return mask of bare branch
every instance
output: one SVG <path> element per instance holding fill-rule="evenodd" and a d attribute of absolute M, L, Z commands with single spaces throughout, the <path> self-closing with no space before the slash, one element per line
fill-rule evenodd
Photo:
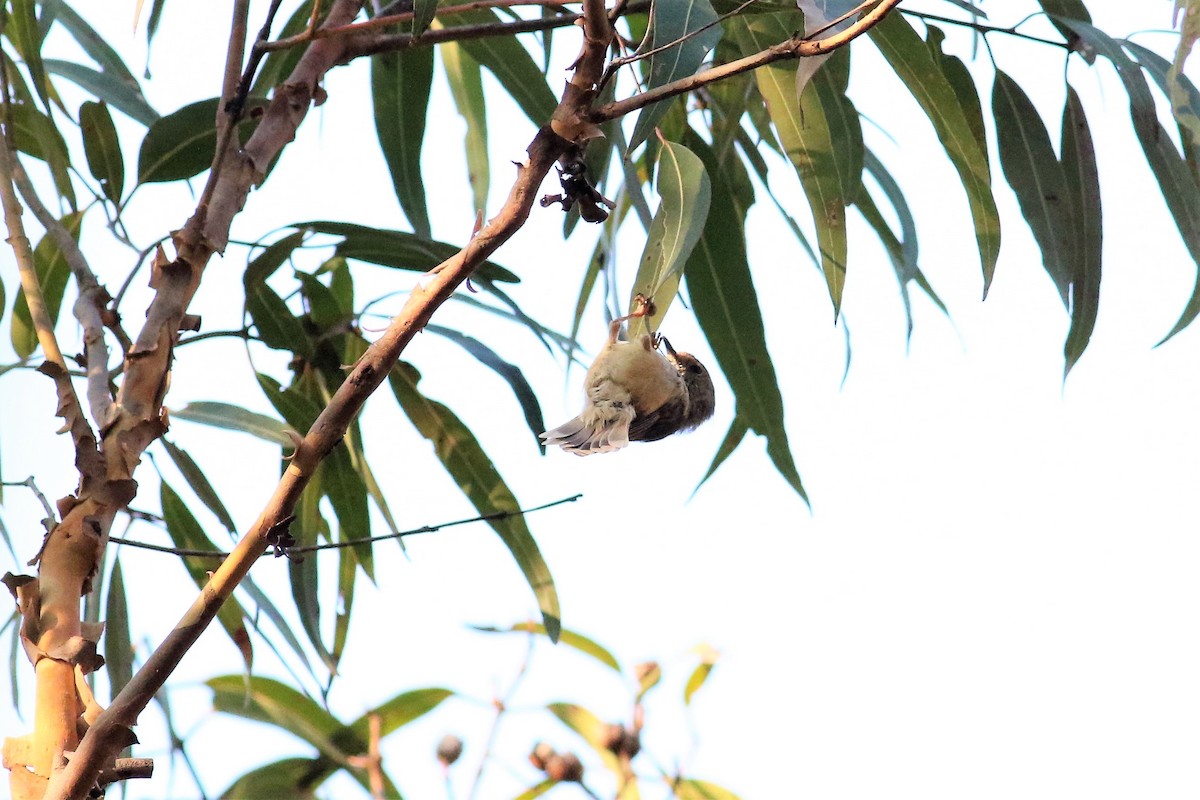
<path fill-rule="evenodd" d="M 884 18 L 902 0 L 880 0 L 877 6 L 847 29 L 822 39 L 811 40 L 796 36 L 760 52 L 663 85 L 626 99 L 609 103 L 594 110 L 591 115 L 591 121 L 598 123 L 621 117 L 648 105 L 781 60 L 807 57 L 824 54 L 843 46 L 864 33 Z"/>

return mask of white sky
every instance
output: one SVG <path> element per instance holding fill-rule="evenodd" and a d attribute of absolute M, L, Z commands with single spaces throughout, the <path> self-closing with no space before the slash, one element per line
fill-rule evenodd
<path fill-rule="evenodd" d="M 689 500 L 732 419 L 732 395 L 719 380 L 717 419 L 694 434 L 597 458 L 539 455 L 506 386 L 435 335 L 420 336 L 406 356 L 422 369 L 426 394 L 450 404 L 474 430 L 524 505 L 585 493 L 583 501 L 529 518 L 561 593 L 564 625 L 607 644 L 627 666 L 651 657 L 665 663 L 666 681 L 648 698 L 646 748 L 664 766 L 725 785 L 745 798 L 1194 797 L 1200 788 L 1194 757 L 1200 738 L 1198 538 L 1193 503 L 1200 429 L 1196 329 L 1154 350 L 1190 295 L 1196 276 L 1130 130 L 1124 95 L 1109 66 L 1071 68 L 1097 138 L 1105 216 L 1104 290 L 1093 344 L 1063 386 L 1061 349 L 1068 321 L 1007 187 L 997 184 L 1005 240 L 989 301 L 980 305 L 981 279 L 962 188 L 916 106 L 867 45 L 857 49 L 852 98 L 894 141 L 867 124 L 866 137 L 908 191 L 921 234 L 921 266 L 952 311 L 952 322 L 914 293 L 915 333 L 906 348 L 902 307 L 886 256 L 855 215 L 844 311 L 852 332 L 853 364 L 843 387 L 843 330 L 833 327 L 825 285 L 760 191 L 749 234 L 755 278 L 786 406 L 787 434 L 814 507 L 811 513 L 770 467 L 761 440 L 751 439 Z M 464 631 L 464 623 L 511 625 L 536 611 L 512 558 L 485 525 L 413 539 L 407 561 L 393 545 L 377 545 L 378 591 L 361 582 L 343 674 L 330 703 L 346 721 L 408 688 L 442 684 L 485 703 L 519 668 L 523 643 Z M 405 228 L 374 136 L 365 63 L 332 74 L 329 102 L 311 117 L 266 186 L 252 195 L 233 235 L 253 239 L 282 224 L 319 218 Z M 309 749 L 262 726 L 212 718 L 204 678 L 239 671 L 239 658 L 218 630 L 180 666 L 171 701 L 211 794 L 248 768 Z M 401 526 L 420 526 L 473 513 L 387 395 L 366 408 L 367 448 Z M 203 4 L 167 4 L 146 93 L 161 112 L 217 93 L 227 13 Z M 541 210 L 495 259 L 523 275 L 515 296 L 540 321 L 567 330 L 594 228 L 561 243 L 559 213 Z M 50 383 L 27 372 L 4 376 L 3 478 L 34 476 L 51 498 L 73 490 L 68 441 L 54 440 Z M 468 742 L 456 785 L 461 797 L 481 753 L 489 712 L 482 705 L 455 701 L 386 741 L 387 769 L 408 797 L 443 796 L 432 747 L 449 730 Z M 277 448 L 179 421 L 171 433 L 209 472 L 243 531 L 258 513 L 278 468 Z M 439 78 L 431 110 L 424 169 L 436 237 L 461 241 L 473 223 L 460 148 L 462 125 Z M 581 702 L 607 720 L 628 717 L 629 693 L 613 676 L 573 652 L 540 645 L 515 705 L 527 710 L 557 699 Z M 550 425 L 577 413 L 579 369 L 569 379 L 527 332 L 449 305 L 435 320 L 479 336 L 527 372 Z M 168 404 L 219 398 L 268 412 L 235 342 L 181 349 Z M 134 609 L 136 636 L 159 640 L 195 593 L 184 572 L 162 556 L 122 550 L 127 584 L 153 594 Z M 587 747 L 547 714 L 513 713 L 481 797 L 512 797 L 538 778 L 523 759 L 536 739 L 583 753 Z M 1062 56 L 995 37 L 998 62 L 1033 92 L 1056 140 Z M 193 307 L 209 330 L 240 326 L 240 272 L 246 252 L 213 263 Z M 184 186 L 142 188 L 129 218 L 139 242 L 181 225 L 195 202 Z M 524 118 L 494 109 L 490 120 L 494 211 L 534 130 Z M 132 797 L 194 795 L 185 772 L 168 767 L 160 715 L 152 707 L 139 729 L 143 754 L 158 757 L 158 778 L 132 788 Z M 1094 5 L 1098 26 L 1115 34 L 1170 25 L 1171 2 Z M 35 551 L 40 511 L 21 489 L 5 489 L 4 520 L 25 559 Z M 693 708 L 696 744 L 680 711 L 682 689 L 701 641 L 724 654 Z M 94 227 L 83 241 L 103 282 L 115 288 L 133 261 Z M 96 22 L 137 71 L 145 34 L 130 33 L 128 8 Z M 708 353 L 693 320 L 678 306 L 664 327 L 678 347 Z M 358 298 L 411 286 L 411 275 L 364 267 Z M 283 608 L 291 605 L 283 564 L 264 562 L 252 574 Z M 630 281 L 642 245 L 634 223 L 621 244 L 622 279 Z M 776 189 L 803 216 L 794 173 L 774 171 Z M 582 335 L 593 352 L 607 332 L 594 302 Z M 257 647 L 256 673 L 287 678 L 265 646 Z M 138 507 L 155 507 L 155 482 L 146 463 Z M 572 33 L 559 32 L 560 64 L 576 53 Z M 16 284 L 10 256 L 0 258 L 10 302 Z M 133 325 L 146 295 L 142 288 L 123 310 Z M 26 730 L 2 701 L 4 732 Z M 120 125 L 128 150 L 141 134 L 136 125 Z M 149 526 L 134 526 L 132 536 L 161 539 Z M 347 794 L 348 783 L 328 783 L 326 796 Z M 612 795 L 598 768 L 589 783 Z M 1166 36 L 1138 38 L 1165 51 Z M 259 366 L 282 363 L 256 352 Z"/>

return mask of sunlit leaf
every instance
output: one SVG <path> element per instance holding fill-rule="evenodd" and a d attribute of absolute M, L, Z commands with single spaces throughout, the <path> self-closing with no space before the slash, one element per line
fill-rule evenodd
<path fill-rule="evenodd" d="M 1071 215 L 1072 207 L 1067 198 L 1062 166 L 1056 156 L 1047 131 L 1034 105 L 1018 84 L 1002 70 L 997 70 L 993 86 L 992 104 L 996 125 L 1001 168 L 1016 196 L 1022 213 L 1029 225 L 1042 255 L 1043 264 L 1058 290 L 1064 305 L 1069 304 L 1071 275 L 1069 250 L 1072 246 L 1074 223 Z"/>
<path fill-rule="evenodd" d="M 535 800 L 545 794 L 552 789 L 559 785 L 559 781 L 548 778 L 531 787 L 527 790 L 516 796 L 513 800 Z"/>
<path fill-rule="evenodd" d="M 465 150 L 469 182 L 472 189 L 474 208 L 478 211 L 486 208 L 490 179 L 490 160 L 487 150 L 488 141 L 485 98 L 479 64 L 456 42 L 446 42 L 440 46 L 439 52 L 455 104 L 466 125 Z"/>
<path fill-rule="evenodd" d="M 182 408 L 171 411 L 171 417 L 176 420 L 180 419 L 225 429 L 247 433 L 263 440 L 288 447 L 293 446 L 295 430 L 287 424 L 275 418 L 228 403 L 211 401 L 194 401 Z"/>
<path fill-rule="evenodd" d="M 417 387 L 421 375 L 408 363 L 399 362 L 389 375 L 389 384 L 401 407 L 420 433 L 433 444 L 435 454 L 480 515 L 519 511 L 520 505 L 472 433 L 449 408 L 424 396 Z M 536 596 L 548 634 L 552 640 L 557 640 L 561 625 L 558 597 L 549 571 L 522 515 L 514 514 L 500 519 L 489 519 L 489 523 L 512 553 Z"/>
<path fill-rule="evenodd" d="M 609 726 L 592 712 L 584 707 L 570 703 L 552 703 L 547 706 L 549 711 L 581 737 L 593 748 L 608 768 L 619 774 L 621 769 L 616 757 L 606 746 L 606 737 Z"/>
<path fill-rule="evenodd" d="M 684 146 L 675 142 L 665 141 L 660 149 L 657 189 L 661 199 L 650 228 L 630 297 L 629 310 L 635 310 L 634 298 L 639 294 L 651 299 L 655 307 L 655 313 L 630 321 L 628 337 L 634 341 L 640 334 L 657 330 L 676 294 L 687 261 L 700 236 L 709 213 L 711 198 L 711 182 L 700 159 Z"/>
<path fill-rule="evenodd" d="M 1071 275 L 1071 324 L 1064 348 L 1065 363 L 1064 378 L 1078 360 L 1087 346 L 1097 318 L 1102 270 L 1102 238 L 1103 234 L 1101 200 L 1097 163 L 1090 130 L 1082 104 L 1074 88 L 1068 85 L 1066 102 L 1063 113 L 1061 150 L 1066 196 L 1072 210 L 1074 239 L 1069 250 Z"/>
<path fill-rule="evenodd" d="M 619 673 L 621 668 L 615 657 L 606 649 L 591 639 L 568 629 L 561 629 L 558 642 L 562 644 L 576 649 L 588 655 Z M 515 624 L 509 628 L 504 629 L 487 626 L 470 626 L 475 630 L 482 632 L 493 633 L 523 632 L 546 635 L 546 628 L 538 623 L 529 621 Z"/>
<path fill-rule="evenodd" d="M 650 65 L 645 87 L 648 90 L 695 73 L 722 35 L 721 27 L 715 24 L 718 18 L 708 0 L 655 0 L 651 8 L 651 19 L 647 50 L 665 49 L 649 57 Z M 670 104 L 669 100 L 652 104 L 642 109 L 630 137 L 628 150 L 632 151 L 650 136 Z"/>
<path fill-rule="evenodd" d="M 365 713 L 348 726 L 348 730 L 358 737 L 360 741 L 366 742 L 369 734 L 370 717 L 376 715 L 380 718 L 380 735 L 385 736 L 404 726 L 436 708 L 442 702 L 455 694 L 451 690 L 434 687 L 406 691 L 393 697 L 382 704 Z"/>
<path fill-rule="evenodd" d="M 311 782 L 310 778 L 314 760 L 309 758 L 287 758 L 258 767 L 237 778 L 220 796 L 221 800 L 260 800 L 273 797 L 300 800 L 315 800 L 317 785 Z"/>
<path fill-rule="evenodd" d="M 377 136 L 391 175 L 394 191 L 416 235 L 424 239 L 432 238 L 420 165 L 433 71 L 433 48 L 412 48 L 405 50 L 373 56 L 371 60 L 371 87 Z"/>
<path fill-rule="evenodd" d="M 717 650 L 707 645 L 702 645 L 696 649 L 700 657 L 700 662 L 690 675 L 685 685 L 684 698 L 685 705 L 690 704 L 692 697 L 706 682 L 720 654 Z"/>
<path fill-rule="evenodd" d="M 251 676 L 248 680 L 238 674 L 210 678 L 205 684 L 213 691 L 212 703 L 214 710 L 272 725 L 299 738 L 312 746 L 321 754 L 342 766 L 348 766 L 347 758 L 354 752 L 347 752 L 337 745 L 334 737 L 343 726 L 335 717 L 309 697 L 278 681 L 260 676 Z"/>
<path fill-rule="evenodd" d="M 982 266 L 985 296 L 991 283 L 1000 246 L 1001 232 L 999 217 L 991 187 L 987 150 L 981 145 L 978 134 L 960 94 L 942 66 L 946 59 L 937 60 L 909 22 L 900 14 L 889 14 L 871 30 L 870 35 L 897 74 L 928 116 L 941 142 L 960 177 L 970 205 Z"/>
<path fill-rule="evenodd" d="M 66 259 L 53 236 L 45 234 L 34 249 L 34 270 L 52 326 L 57 322 L 70 272 Z M 23 288 L 18 291 L 14 304 L 11 331 L 11 341 L 18 357 L 24 358 L 32 354 L 38 347 L 37 334 Z M 81 212 L 65 215 L 61 220 L 62 225 L 78 240 L 82 216 Z"/>
<path fill-rule="evenodd" d="M 164 480 L 160 485 L 160 498 L 164 520 L 172 541 L 177 548 L 218 553 L 219 549 L 213 544 L 181 498 Z M 220 607 L 216 616 L 241 655 L 248 672 L 253 664 L 253 652 L 245 621 L 246 615 L 240 603 L 231 596 Z M 204 588 L 208 582 L 208 575 L 217 562 L 212 559 L 195 556 L 183 556 L 182 562 L 198 588 Z"/>
<path fill-rule="evenodd" d="M 91 174 L 100 184 L 105 196 L 115 204 L 119 204 L 124 187 L 124 167 L 122 153 L 115 126 L 105 104 L 90 101 L 82 104 L 79 114 L 86 158 Z"/>
<path fill-rule="evenodd" d="M 741 800 L 736 794 L 725 788 L 709 782 L 690 779 L 677 779 L 670 784 L 675 796 L 679 800 Z"/>

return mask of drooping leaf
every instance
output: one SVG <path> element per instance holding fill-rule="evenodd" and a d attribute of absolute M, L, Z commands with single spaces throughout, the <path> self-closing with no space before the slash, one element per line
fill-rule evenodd
<path fill-rule="evenodd" d="M 657 182 L 660 204 L 654 216 L 631 292 L 629 310 L 635 310 L 635 297 L 640 294 L 652 300 L 655 312 L 629 322 L 628 337 L 633 340 L 643 333 L 656 331 L 675 296 L 688 259 L 700 236 L 709 213 L 711 198 L 711 182 L 700 159 L 687 148 L 675 142 L 664 141 L 660 150 Z"/>
<path fill-rule="evenodd" d="M 385 736 L 419 718 L 432 710 L 445 700 L 454 695 L 453 691 L 438 687 L 431 687 L 402 692 L 362 715 L 346 728 L 361 741 L 366 743 L 369 733 L 370 717 L 374 715 L 380 718 L 380 735 Z"/>
<path fill-rule="evenodd" d="M 72 36 L 88 56 L 98 64 L 104 76 L 122 86 L 138 107 L 139 115 L 129 115 L 147 126 L 159 116 L 149 105 L 143 96 L 140 84 L 113 47 L 77 13 L 73 10 L 69 4 L 60 2 L 55 4 L 55 21 L 63 26 Z M 96 93 L 101 99 L 105 99 L 101 93 Z M 115 102 L 111 104 L 119 108 Z M 120 109 L 129 113 L 126 109 Z"/>
<path fill-rule="evenodd" d="M 545 447 L 537 436 L 546 429 L 541 409 L 535 393 L 519 368 L 501 357 L 481 341 L 455 330 L 432 324 L 428 324 L 424 330 L 444 337 L 463 348 L 483 364 L 493 370 L 508 383 L 521 408 L 528 426 L 541 452 L 545 453 Z"/>
<path fill-rule="evenodd" d="M 848 72 L 848 50 L 842 49 L 809 82 L 799 97 L 795 95 L 797 67 L 794 61 L 780 61 L 755 72 L 758 85 L 785 153 L 796 170 L 812 211 L 823 270 L 833 306 L 835 321 L 839 313 L 845 278 L 847 251 L 846 208 L 858 194 L 861 184 L 863 153 L 861 128 L 856 111 L 845 94 L 844 79 Z M 739 33 L 747 50 L 761 50 L 790 36 L 789 26 L 794 20 L 793 15 L 757 15 L 746 20 Z"/>
<path fill-rule="evenodd" d="M 225 429 L 247 433 L 264 440 L 287 447 L 294 446 L 295 429 L 275 418 L 245 409 L 239 406 L 222 402 L 208 401 L 193 401 L 181 409 L 171 410 L 171 417 Z"/>
<path fill-rule="evenodd" d="M 109 679 L 111 696 L 115 697 L 132 678 L 133 666 L 133 649 L 131 641 L 127 600 L 121 567 L 119 559 L 114 558 L 113 567 L 110 576 L 105 610 L 104 647 L 105 666 Z"/>
<path fill-rule="evenodd" d="M 655 0 L 651 8 L 651 19 L 647 43 L 650 50 L 665 49 L 649 57 L 650 65 L 645 88 L 652 89 L 678 79 L 693 75 L 722 36 L 720 26 L 716 24 L 718 17 L 708 0 Z M 652 134 L 671 102 L 667 100 L 652 104 L 641 110 L 630 137 L 627 153 L 636 148 Z"/>
<path fill-rule="evenodd" d="M 1074 227 L 1072 208 L 1067 198 L 1062 166 L 1055 154 L 1045 127 L 1034 105 L 1017 83 L 1002 70 L 997 70 L 993 87 L 992 107 L 996 123 L 1001 168 L 1016 196 L 1023 215 L 1028 223 L 1041 252 L 1044 267 L 1056 286 L 1064 305 L 1068 305 L 1072 275 L 1069 263 Z"/>
<path fill-rule="evenodd" d="M 316 800 L 316 785 L 309 780 L 314 760 L 310 758 L 296 757 L 283 759 L 256 768 L 242 775 L 220 795 L 221 800 L 259 800 L 270 797 L 289 798 L 296 800 Z"/>
<path fill-rule="evenodd" d="M 423 239 L 431 239 L 431 231 L 420 164 L 433 71 L 433 48 L 411 48 L 405 50 L 373 56 L 371 60 L 371 87 L 377 136 L 391 175 L 395 194 L 416 235 Z"/>
<path fill-rule="evenodd" d="M 417 387 L 421 375 L 410 365 L 401 361 L 389 374 L 389 384 L 401 407 L 420 433 L 433 444 L 435 454 L 478 512 L 483 515 L 519 511 L 520 505 L 472 433 L 449 408 L 424 396 Z M 514 514 L 503 518 L 490 519 L 489 523 L 512 553 L 536 596 L 549 637 L 556 641 L 562 624 L 557 594 L 549 571 L 522 515 Z"/>
<path fill-rule="evenodd" d="M 305 331 L 301 321 L 274 290 L 263 281 L 250 281 L 245 284 L 245 309 L 260 340 L 270 348 L 294 353 L 305 360 L 311 359 L 313 352 L 313 343 Z"/>
<path fill-rule="evenodd" d="M 616 671 L 620 674 L 621 668 L 618 661 L 609 651 L 591 639 L 568 629 L 561 629 L 558 643 L 574 648 Z M 547 635 L 544 626 L 536 622 L 528 621 L 514 624 L 509 628 L 499 628 L 488 626 L 470 626 L 475 630 L 487 633 L 500 633 L 521 632 Z"/>
<path fill-rule="evenodd" d="M 489 69 L 537 129 L 548 124 L 557 106 L 557 100 L 545 77 L 524 46 L 516 36 L 464 39 L 459 42 L 465 51 L 480 64 Z M 448 26 L 497 24 L 501 20 L 491 9 L 476 9 L 440 15 L 439 20 Z"/>
<path fill-rule="evenodd" d="M 1100 190 L 1097 163 L 1089 125 L 1081 102 L 1073 87 L 1068 85 L 1066 102 L 1063 113 L 1061 150 L 1066 196 L 1072 210 L 1074 239 L 1069 250 L 1071 274 L 1071 324 L 1064 347 L 1064 379 L 1086 348 L 1097 318 L 1101 280 L 1103 227 Z"/>
<path fill-rule="evenodd" d="M 1087 23 L 1091 23 L 1091 16 L 1082 0 L 1039 0 L 1040 5 L 1052 23 L 1066 39 L 1070 48 L 1079 51 L 1091 64 L 1094 60 L 1096 52 L 1070 28 L 1057 18 L 1061 17 L 1079 20 Z"/>
<path fill-rule="evenodd" d="M 387 267 L 423 272 L 428 271 L 459 252 L 459 246 L 437 241 L 423 239 L 412 234 L 396 230 L 378 229 L 347 223 L 314 221 L 294 224 L 295 229 L 343 237 L 336 250 L 339 256 L 363 261 Z M 520 280 L 513 272 L 491 261 L 484 261 L 474 274 L 472 279 L 479 282 L 490 281 L 516 283 Z"/>
<path fill-rule="evenodd" d="M 456 42 L 448 42 L 440 46 L 439 52 L 455 104 L 466 125 L 465 150 L 469 181 L 472 188 L 474 208 L 481 212 L 486 206 L 490 182 L 490 161 L 487 150 L 487 128 L 485 96 L 483 90 L 480 65 Z"/>
<path fill-rule="evenodd" d="M 331 713 L 307 696 L 276 680 L 260 676 L 251 676 L 248 680 L 239 675 L 226 675 L 211 678 L 205 683 L 213 691 L 212 706 L 217 711 L 272 725 L 297 737 L 314 747 L 320 754 L 342 766 L 348 766 L 348 757 L 355 754 L 346 752 L 336 743 L 335 736 L 343 726 Z"/>
<path fill-rule="evenodd" d="M 949 78 L 944 65 L 949 63 L 945 57 L 936 59 L 909 22 L 901 14 L 888 14 L 869 34 L 897 74 L 928 116 L 947 154 L 962 180 L 971 210 L 982 266 L 985 297 L 993 276 L 1000 246 L 1001 232 L 999 217 L 991 187 L 987 151 L 981 144 L 977 128 L 957 92 L 960 85 Z M 957 71 L 951 66 L 951 76 Z"/>
<path fill-rule="evenodd" d="M 54 237 L 46 233 L 34 249 L 34 270 L 52 326 L 57 322 L 70 272 L 67 262 Z M 25 293 L 23 287 L 18 293 L 14 303 L 11 330 L 11 340 L 17 356 L 24 359 L 37 349 L 38 339 Z M 61 222 L 78 242 L 82 213 L 72 213 L 63 217 Z"/>
<path fill-rule="evenodd" d="M 300 560 L 288 559 L 288 571 L 292 597 L 301 621 L 302 629 L 323 663 L 332 675 L 336 674 L 338 663 L 323 640 L 321 631 L 319 577 L 316 558 L 310 556 Z M 328 524 L 322 515 L 319 506 L 323 493 L 322 481 L 324 473 L 323 464 L 316 471 L 302 492 L 293 512 L 297 517 L 288 528 L 299 546 L 313 546 L 319 538 L 330 539 L 330 532 Z"/>
<path fill-rule="evenodd" d="M 124 167 L 122 153 L 115 126 L 105 104 L 90 101 L 82 104 L 79 114 L 86 159 L 92 176 L 99 182 L 105 195 L 115 205 L 119 205 L 124 186 Z"/>
<path fill-rule="evenodd" d="M 162 117 L 149 105 L 139 88 L 132 88 L 112 73 L 98 71 L 86 65 L 55 59 L 45 59 L 45 67 L 48 72 L 66 78 L 91 94 L 143 125 L 150 126 Z"/>
<path fill-rule="evenodd" d="M 550 704 L 546 707 L 561 721 L 586 741 L 598 754 L 606 767 L 618 774 L 622 774 L 620 765 L 615 755 L 606 747 L 605 742 L 608 725 L 588 709 L 576 704 L 559 702 Z"/>
<path fill-rule="evenodd" d="M 50 169 L 57 193 L 75 207 L 75 197 L 69 174 L 71 163 L 66 143 L 51 117 L 44 114 L 28 103 L 12 103 L 9 107 L 9 118 L 11 122 L 12 143 L 16 150 L 46 162 Z"/>
<path fill-rule="evenodd" d="M 203 471 L 187 452 L 167 439 L 161 438 L 162 443 L 172 461 L 183 476 L 193 492 L 232 536 L 237 534 L 237 529 L 232 517 Z"/>
<path fill-rule="evenodd" d="M 211 541 L 181 498 L 166 482 L 162 481 L 160 485 L 160 498 L 164 520 L 169 534 L 176 548 L 209 551 L 215 553 L 221 552 Z M 236 598 L 230 597 L 221 606 L 217 614 L 218 620 L 243 658 L 248 673 L 253 662 L 253 650 L 245 622 L 246 614 Z M 202 589 L 208 584 L 208 574 L 217 562 L 212 559 L 193 556 L 183 556 L 183 563 L 196 586 Z"/>
<path fill-rule="evenodd" d="M 413 36 L 418 36 L 429 28 L 435 17 L 437 10 L 437 0 L 414 0 L 413 7 L 413 15 L 411 31 Z"/>
<path fill-rule="evenodd" d="M 358 569 L 358 560 L 351 548 L 341 548 L 338 552 L 338 572 L 337 601 L 335 606 L 334 632 L 332 645 L 330 650 L 333 660 L 340 663 L 347 642 L 354 600 L 354 592 Z"/>
<path fill-rule="evenodd" d="M 708 645 L 701 645 L 694 649 L 700 657 L 700 662 L 689 677 L 685 685 L 684 702 L 687 706 L 696 692 L 704 685 L 720 655 L 719 651 Z"/>
<path fill-rule="evenodd" d="M 687 264 L 687 286 L 694 313 L 733 392 L 737 403 L 734 426 L 721 448 L 709 474 L 741 440 L 747 428 L 768 439 L 768 454 L 785 480 L 807 503 L 807 497 L 792 457 L 784 423 L 784 406 L 774 367 L 766 343 L 764 325 L 747 258 L 744 231 L 745 218 L 753 199 L 748 179 L 737 182 L 734 173 L 741 167 L 732 155 L 719 165 L 708 147 L 694 137 L 689 140 L 714 177 L 713 206 L 698 243 Z"/>
<path fill-rule="evenodd" d="M 11 41 L 29 72 L 34 88 L 45 107 L 49 108 L 48 85 L 41 53 L 43 36 L 36 17 L 35 0 L 11 0 L 11 11 L 5 11 L 6 21 L 4 31 L 7 38 Z"/>

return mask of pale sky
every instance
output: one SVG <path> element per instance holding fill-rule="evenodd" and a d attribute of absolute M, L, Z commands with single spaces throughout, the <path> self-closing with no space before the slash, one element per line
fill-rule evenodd
<path fill-rule="evenodd" d="M 844 309 L 854 356 L 843 386 L 844 330 L 834 325 L 824 282 L 762 193 L 750 217 L 750 259 L 785 403 L 789 442 L 813 505 L 811 512 L 774 471 L 759 440 L 750 438 L 692 498 L 733 416 L 732 394 L 718 378 L 716 419 L 691 435 L 583 460 L 556 451 L 540 457 L 508 388 L 453 345 L 423 334 L 405 355 L 423 372 L 422 390 L 451 407 L 469 424 L 525 506 L 584 492 L 584 499 L 528 519 L 558 585 L 565 625 L 608 646 L 625 665 L 656 658 L 667 675 L 648 700 L 644 746 L 664 768 L 722 784 L 745 798 L 1053 798 L 1194 797 L 1200 789 L 1194 754 L 1200 745 L 1200 591 L 1194 502 L 1200 432 L 1199 332 L 1191 328 L 1155 350 L 1182 310 L 1197 278 L 1130 129 L 1125 97 L 1109 65 L 1069 70 L 1089 114 L 1100 162 L 1105 221 L 1104 286 L 1093 344 L 1063 385 L 1061 352 L 1068 321 L 1007 185 L 995 180 L 1005 243 L 986 304 L 964 194 L 927 121 L 868 44 L 857 49 L 851 96 L 868 118 L 865 136 L 908 192 L 921 236 L 921 266 L 952 312 L 949 320 L 917 292 L 911 344 L 891 267 L 873 235 L 854 213 Z M 376 545 L 378 590 L 360 581 L 347 655 L 330 706 L 345 721 L 404 690 L 441 684 L 485 703 L 513 677 L 523 657 L 523 641 L 471 633 L 464 624 L 511 625 L 537 612 L 530 592 L 498 538 L 482 524 L 412 539 L 407 561 L 393 544 Z M 361 62 L 330 75 L 328 104 L 313 113 L 265 187 L 252 194 L 233 236 L 255 239 L 286 223 L 322 218 L 405 229 L 370 123 L 368 72 Z M 608 721 L 629 716 L 629 692 L 613 675 L 568 649 L 539 644 L 479 798 L 511 798 L 538 779 L 524 759 L 536 739 L 586 755 L 587 746 L 537 706 L 560 699 L 584 704 Z M 212 716 L 203 679 L 240 670 L 240 658 L 219 630 L 209 632 L 171 681 L 173 711 L 212 796 L 250 767 L 311 751 L 297 740 L 254 724 Z M 469 516 L 474 513 L 386 393 L 369 402 L 363 422 L 373 466 L 402 528 Z M 580 229 L 563 244 L 559 211 L 536 210 L 528 226 L 494 257 L 524 278 L 512 294 L 536 318 L 565 332 L 597 229 Z M 160 113 L 217 93 L 227 13 L 201 4 L 167 4 L 145 92 Z M 55 431 L 49 381 L 24 371 L 4 376 L 4 393 L 23 409 L 0 417 L 4 480 L 34 476 L 51 498 L 73 490 L 68 442 Z M 455 787 L 462 797 L 479 760 L 490 714 L 484 705 L 453 701 L 385 741 L 385 766 L 407 797 L 444 797 L 432 747 L 448 731 L 467 740 Z M 279 467 L 277 447 L 180 421 L 171 436 L 203 465 L 244 531 L 260 510 Z M 578 412 L 582 370 L 565 371 L 527 332 L 450 304 L 434 320 L 480 337 L 527 373 L 551 426 Z M 460 242 L 473 224 L 457 115 L 440 76 L 434 90 L 424 164 L 435 237 Z M 269 412 L 236 341 L 181 348 L 167 405 L 222 399 Z M 121 549 L 127 584 L 155 598 L 134 607 L 135 637 L 159 641 L 195 593 L 187 574 L 164 556 Z M 995 37 L 997 61 L 1032 93 L 1056 141 L 1062 99 L 1060 54 Z M 192 308 L 209 330 L 237 327 L 244 249 L 213 262 Z M 181 226 L 195 202 L 185 185 L 140 188 L 129 219 L 139 243 Z M 491 210 L 497 207 L 534 128 L 497 104 L 489 120 L 493 156 Z M 151 706 L 137 732 L 158 763 L 155 780 L 130 786 L 131 797 L 194 796 L 188 776 L 168 763 L 160 713 Z M 1169 26 L 1172 2 L 1093 4 L 1097 25 L 1114 34 Z M 23 561 L 35 552 L 40 511 L 21 488 L 5 488 L 3 517 Z M 104 283 L 118 285 L 132 261 L 94 222 L 83 243 Z M 689 719 L 680 714 L 682 689 L 702 642 L 723 652 Z M 145 58 L 128 9 L 96 22 L 137 72 Z M 678 303 L 662 326 L 676 346 L 712 358 L 690 315 Z M 413 276 L 363 266 L 357 296 L 410 288 Z M 292 606 L 282 562 L 262 562 L 252 574 L 283 609 Z M 772 183 L 799 219 L 807 213 L 791 167 L 773 163 Z M 631 222 L 619 245 L 620 280 L 630 282 L 641 250 L 641 231 Z M 598 303 L 591 304 L 580 338 L 593 353 L 607 334 Z M 255 673 L 288 679 L 266 646 L 258 645 Z M 156 506 L 156 483 L 146 462 L 137 507 Z M 325 555 L 322 605 L 332 607 L 336 560 Z M 570 31 L 555 34 L 560 65 L 576 54 Z M 141 285 L 124 310 L 132 322 L 148 295 Z M 254 350 L 254 364 L 278 371 L 282 359 Z M 350 796 L 350 781 L 328 782 L 323 796 Z M 4 732 L 27 729 L 0 703 Z M 165 536 L 141 524 L 128 535 L 161 542 Z M 1148 33 L 1136 41 L 1167 51 L 1167 37 Z M 2 257 L 4 285 L 15 294 L 11 257 Z M 118 120 L 125 142 L 137 142 L 141 128 Z M 612 795 L 598 765 L 588 784 Z M 225 534 L 197 507 L 216 542 Z M 33 683 L 23 681 L 25 719 Z"/>

